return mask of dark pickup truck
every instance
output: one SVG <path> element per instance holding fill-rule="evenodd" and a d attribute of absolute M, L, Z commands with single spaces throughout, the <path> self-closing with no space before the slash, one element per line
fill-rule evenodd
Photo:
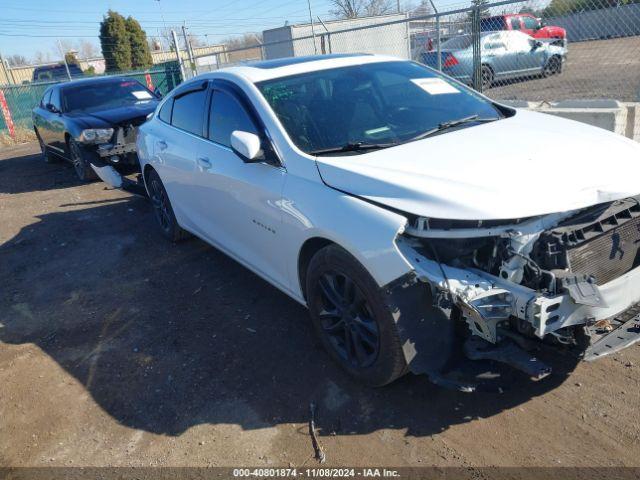
<path fill-rule="evenodd" d="M 79 178 L 85 182 L 99 178 L 116 187 L 124 187 L 128 180 L 121 175 L 140 171 L 135 145 L 137 129 L 156 108 L 160 95 L 151 91 L 134 79 L 122 77 L 102 77 L 74 81 L 52 85 L 45 92 L 39 104 L 32 112 L 34 129 L 46 161 L 51 162 L 63 159 L 72 163 Z"/>

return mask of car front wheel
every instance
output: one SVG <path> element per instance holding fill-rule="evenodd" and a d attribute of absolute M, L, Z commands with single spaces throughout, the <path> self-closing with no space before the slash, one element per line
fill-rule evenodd
<path fill-rule="evenodd" d="M 549 59 L 545 65 L 543 71 L 543 76 L 548 77 L 556 74 L 560 74 L 562 70 L 562 62 L 560 58 L 555 56 Z"/>
<path fill-rule="evenodd" d="M 320 340 L 333 359 L 351 375 L 361 382 L 373 386 L 381 386 L 389 383 L 403 375 L 407 368 L 397 330 L 386 299 L 386 295 L 367 271 L 356 259 L 343 249 L 335 245 L 330 245 L 316 252 L 309 265 L 306 278 L 306 288 L 308 304 L 314 328 Z"/>
<path fill-rule="evenodd" d="M 178 224 L 166 190 L 159 176 L 155 170 L 151 170 L 147 176 L 147 183 L 150 199 L 153 207 L 154 213 L 159 225 L 163 236 L 173 242 L 177 242 L 189 236 L 188 233 L 179 226 Z"/>
<path fill-rule="evenodd" d="M 97 175 L 90 165 L 88 158 L 88 152 L 85 152 L 81 146 L 75 140 L 71 139 L 69 142 L 69 150 L 72 163 L 77 176 L 81 181 L 86 182 L 92 181 L 98 179 Z"/>

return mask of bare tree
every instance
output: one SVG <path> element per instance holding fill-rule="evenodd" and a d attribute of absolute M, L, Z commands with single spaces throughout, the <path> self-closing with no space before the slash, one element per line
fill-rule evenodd
<path fill-rule="evenodd" d="M 77 45 L 77 49 L 79 58 L 85 59 L 92 58 L 99 56 L 99 51 L 97 47 L 93 42 L 86 40 L 79 40 Z"/>
<path fill-rule="evenodd" d="M 34 55 L 33 59 L 34 59 L 35 64 L 40 64 L 47 63 L 51 62 L 51 56 L 49 52 L 47 52 L 37 51 Z"/>
<path fill-rule="evenodd" d="M 428 0 L 421 0 L 417 6 L 409 5 L 407 9 L 412 17 L 424 16 L 431 15 L 434 13 L 432 6 Z"/>
<path fill-rule="evenodd" d="M 260 34 L 256 33 L 246 33 L 239 37 L 235 37 L 229 38 L 223 41 L 223 42 L 228 50 L 233 50 L 237 49 L 248 48 L 258 46 L 262 44 L 262 39 Z"/>
<path fill-rule="evenodd" d="M 26 65 L 28 64 L 27 58 L 22 55 L 17 54 L 9 55 L 6 59 L 9 65 L 13 67 L 14 67 Z"/>
<path fill-rule="evenodd" d="M 393 12 L 395 8 L 393 0 L 330 0 L 330 2 L 334 8 L 329 12 L 333 15 L 344 19 L 355 18 L 365 16 L 372 16 L 381 15 Z"/>

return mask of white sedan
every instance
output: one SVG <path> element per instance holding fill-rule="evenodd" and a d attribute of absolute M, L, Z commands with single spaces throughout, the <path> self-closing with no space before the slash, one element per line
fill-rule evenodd
<path fill-rule="evenodd" d="M 152 118 L 140 128 L 137 146 L 145 183 L 163 234 L 174 242 L 191 233 L 220 249 L 308 308 L 317 334 L 332 357 L 353 376 L 371 385 L 385 385 L 408 371 L 427 374 L 433 382 L 466 390 L 475 385 L 452 378 L 449 361 L 460 341 L 469 360 L 490 359 L 502 361 L 538 379 L 548 375 L 551 369 L 521 348 L 538 340 L 579 351 L 587 360 L 600 357 L 637 342 L 640 294 L 640 145 L 592 126 L 501 105 L 421 64 L 373 55 L 333 55 L 267 61 L 224 69 L 194 78 L 178 87 L 162 101 Z"/>

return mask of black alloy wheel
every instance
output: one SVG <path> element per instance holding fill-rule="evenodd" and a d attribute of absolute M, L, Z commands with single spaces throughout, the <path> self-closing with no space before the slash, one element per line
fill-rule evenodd
<path fill-rule="evenodd" d="M 350 277 L 344 274 L 336 272 L 327 272 L 320 277 L 319 285 L 321 289 L 320 300 L 322 304 L 318 314 L 322 327 L 333 347 L 342 359 L 357 368 L 365 368 L 371 366 L 378 357 L 380 343 L 378 326 L 372 315 L 371 310 L 363 294 Z"/>

